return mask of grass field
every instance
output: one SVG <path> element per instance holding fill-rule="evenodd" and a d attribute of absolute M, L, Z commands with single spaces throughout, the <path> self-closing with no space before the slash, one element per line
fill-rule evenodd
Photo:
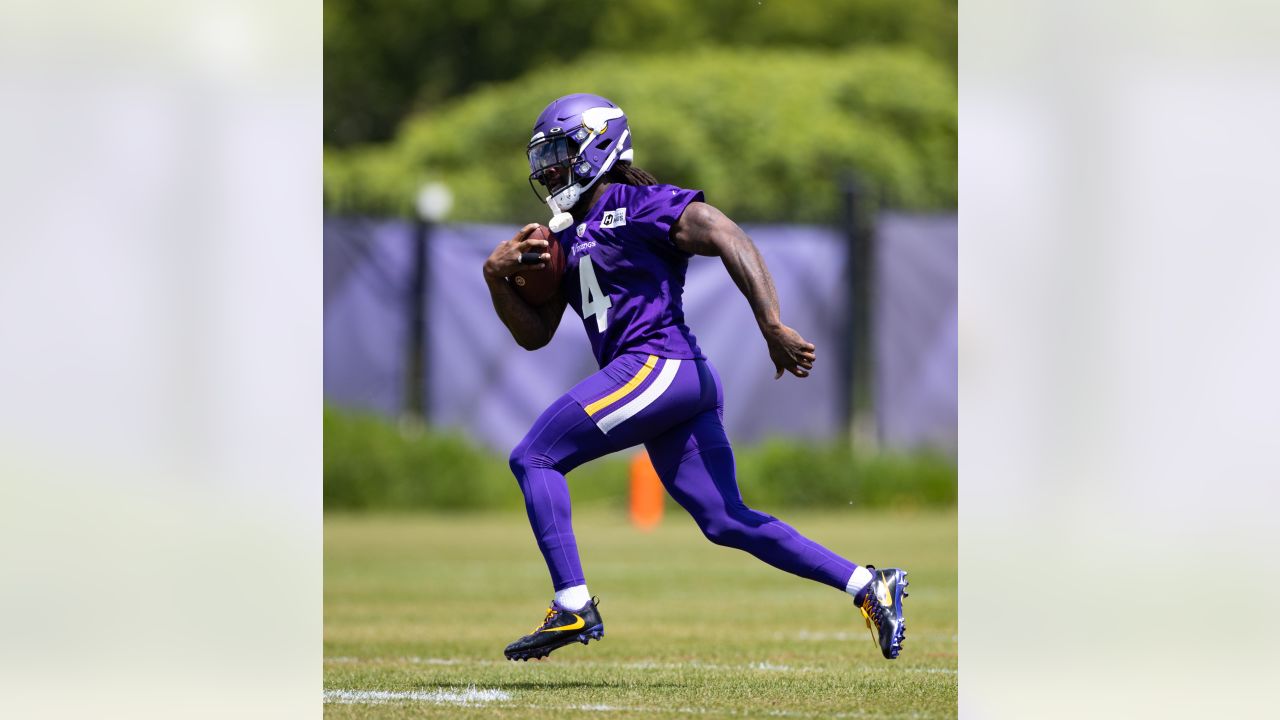
<path fill-rule="evenodd" d="M 902 566 L 910 572 L 906 644 L 898 661 L 884 661 L 851 601 L 841 592 L 776 571 L 743 553 L 709 544 L 678 509 L 653 533 L 634 531 L 618 511 L 579 508 L 575 526 L 591 591 L 598 596 L 607 634 L 602 642 L 565 647 L 541 662 L 511 663 L 501 656 L 505 644 L 539 624 L 551 594 L 545 568 L 523 514 L 327 515 L 325 525 L 325 715 L 331 718 L 567 718 L 787 717 L 926 718 L 955 717 L 957 693 L 956 520 L 954 511 L 902 512 L 777 513 L 806 534 L 857 561 Z"/>

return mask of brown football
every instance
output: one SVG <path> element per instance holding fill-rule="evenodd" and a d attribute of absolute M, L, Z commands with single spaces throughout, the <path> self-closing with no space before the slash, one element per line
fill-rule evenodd
<path fill-rule="evenodd" d="M 548 228 L 540 226 L 531 233 L 530 237 L 549 240 L 547 252 L 552 256 L 542 269 L 531 268 L 517 272 L 511 279 L 516 291 L 526 302 L 535 305 L 542 305 L 554 297 L 558 289 L 565 270 L 565 258 L 560 244 L 551 234 Z"/>

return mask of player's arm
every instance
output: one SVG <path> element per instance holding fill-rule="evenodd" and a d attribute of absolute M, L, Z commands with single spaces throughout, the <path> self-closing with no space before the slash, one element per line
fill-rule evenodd
<path fill-rule="evenodd" d="M 758 325 L 765 339 L 776 370 L 775 379 L 780 378 L 785 370 L 799 377 L 808 376 L 815 358 L 815 347 L 794 330 L 781 322 L 776 290 L 770 274 L 756 246 L 741 228 L 716 208 L 704 202 L 691 202 L 671 230 L 672 240 L 678 248 L 692 254 L 721 257 L 727 271 L 750 305 Z"/>
<path fill-rule="evenodd" d="M 550 259 L 548 240 L 528 237 L 539 225 L 535 223 L 524 226 L 512 239 L 499 244 L 484 263 L 483 273 L 496 313 L 521 347 L 527 350 L 535 350 L 549 343 L 558 327 L 567 302 L 561 291 L 554 298 L 541 306 L 531 305 L 519 296 L 506 278 L 518 271 L 530 267 L 519 263 L 522 253 L 539 252 L 544 263 Z"/>

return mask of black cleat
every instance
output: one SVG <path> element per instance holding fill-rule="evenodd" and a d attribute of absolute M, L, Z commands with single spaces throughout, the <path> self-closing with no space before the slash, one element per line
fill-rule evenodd
<path fill-rule="evenodd" d="M 908 595 L 903 590 L 909 584 L 906 579 L 907 572 L 896 568 L 878 570 L 868 564 L 867 569 L 873 572 L 873 579 L 862 592 L 862 600 L 856 602 L 867 624 L 886 659 L 897 659 L 905 638 L 905 620 L 903 614 L 902 599 Z"/>
<path fill-rule="evenodd" d="M 604 630 L 603 623 L 597 608 L 599 599 L 594 597 L 585 607 L 577 611 L 564 610 L 552 603 L 543 622 L 528 635 L 523 636 L 506 647 L 504 654 L 508 660 L 524 660 L 545 658 L 553 651 L 577 641 L 585 645 L 592 639 L 602 639 Z"/>

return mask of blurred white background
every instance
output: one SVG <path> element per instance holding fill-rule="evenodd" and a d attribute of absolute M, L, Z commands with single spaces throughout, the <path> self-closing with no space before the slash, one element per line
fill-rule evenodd
<path fill-rule="evenodd" d="M 1277 619 L 1266 611 L 1280 599 L 1280 580 L 1273 557 L 1280 468 L 1280 333 L 1280 214 L 1275 210 L 1280 162 L 1279 7 L 1261 2 L 1100 2 L 1046 3 L 970 2 L 961 7 L 960 505 L 961 509 L 961 715 L 968 718 L 1257 716 L 1275 714 L 1266 690 L 1276 675 Z"/>
<path fill-rule="evenodd" d="M 0 346 L 0 552 L 4 556 L 0 596 L 0 717 L 314 717 L 320 713 L 321 583 L 321 204 L 321 4 L 309 2 L 54 2 L 6 4 L 0 12 L 0 208 Z"/>
<path fill-rule="evenodd" d="M 317 716 L 321 710 L 321 266 L 321 7 L 319 3 L 26 2 L 0 9 L 0 199 L 0 339 L 0 638 L 0 715 L 86 717 Z M 961 715 L 969 718 L 1267 716 L 1280 581 L 1274 560 L 1280 457 L 1279 219 L 1274 200 L 1280 163 L 1279 8 L 1263 2 L 1022 3 L 975 0 L 961 11 Z"/>

